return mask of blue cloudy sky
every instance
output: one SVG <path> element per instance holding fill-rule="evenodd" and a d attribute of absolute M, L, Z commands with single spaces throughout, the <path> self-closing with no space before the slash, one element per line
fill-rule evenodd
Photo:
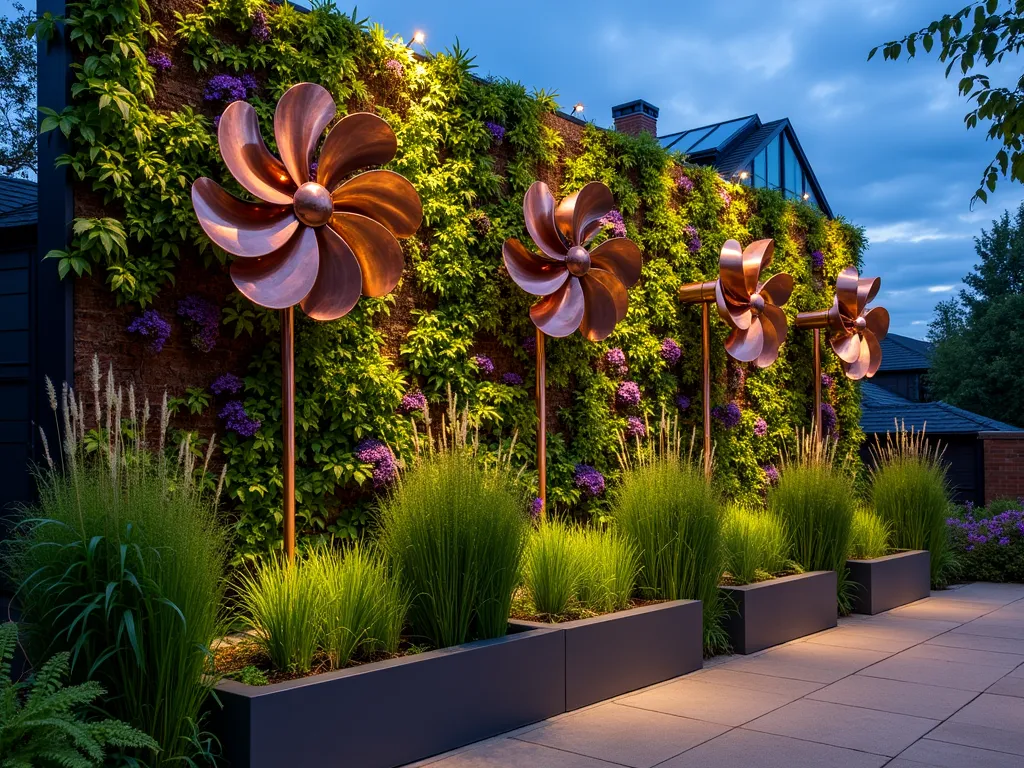
<path fill-rule="evenodd" d="M 790 117 L 834 211 L 865 227 L 870 241 L 864 272 L 883 276 L 882 302 L 892 311 L 894 332 L 923 338 L 935 303 L 953 293 L 975 261 L 972 238 L 1005 208 L 1015 208 L 1024 198 L 1024 187 L 1007 183 L 972 212 L 969 203 L 980 173 L 996 150 L 978 131 L 966 132 L 962 119 L 968 108 L 933 57 L 910 62 L 865 61 L 873 45 L 899 36 L 959 7 L 966 0 L 733 0 L 715 3 L 587 0 L 523 1 L 513 4 L 410 0 L 362 0 L 359 13 L 408 38 L 414 29 L 424 29 L 430 49 L 442 49 L 458 39 L 476 55 L 480 74 L 495 74 L 559 92 L 563 107 L 583 101 L 587 118 L 608 127 L 611 105 L 641 97 L 660 107 L 659 134 L 757 112 L 765 120 Z"/>

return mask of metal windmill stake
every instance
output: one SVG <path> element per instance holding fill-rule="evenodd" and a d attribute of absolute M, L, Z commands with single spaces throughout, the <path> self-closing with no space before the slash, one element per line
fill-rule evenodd
<path fill-rule="evenodd" d="M 707 478 L 712 475 L 710 352 L 710 306 L 714 302 L 721 317 L 732 330 L 725 344 L 726 352 L 739 362 L 752 362 L 759 367 L 768 367 L 776 360 L 787 333 L 787 318 L 781 308 L 788 300 L 793 288 L 793 279 L 787 274 L 781 272 L 760 283 L 760 273 L 771 264 L 774 247 L 771 239 L 756 241 L 743 250 L 736 240 L 727 240 L 721 250 L 719 263 L 720 271 L 717 280 L 687 284 L 680 287 L 679 298 L 684 303 L 702 305 L 702 372 L 704 471 Z"/>
<path fill-rule="evenodd" d="M 544 182 L 534 182 L 523 199 L 526 230 L 541 253 L 530 252 L 518 239 L 510 238 L 503 244 L 503 260 L 511 278 L 524 291 L 540 298 L 530 309 L 531 319 L 536 327 L 536 341 L 538 438 L 537 457 L 542 517 L 546 516 L 547 496 L 546 469 L 546 361 L 545 336 L 567 337 L 577 330 L 587 339 L 597 341 L 607 338 L 628 311 L 628 289 L 639 280 L 642 263 L 641 250 L 630 240 L 623 237 L 610 238 L 589 251 L 587 246 L 603 227 L 602 219 L 613 209 L 614 201 L 607 185 L 591 182 L 556 205 L 552 194 Z"/>
<path fill-rule="evenodd" d="M 224 110 L 218 129 L 219 150 L 230 173 L 241 186 L 260 202 L 247 202 L 233 196 L 210 178 L 198 178 L 192 186 L 192 202 L 201 227 L 215 244 L 236 257 L 229 270 L 237 290 L 259 306 L 279 310 L 281 330 L 284 549 L 290 562 L 295 555 L 295 449 L 294 306 L 298 303 L 310 318 L 325 321 L 341 318 L 355 306 L 360 295 L 376 297 L 388 294 L 400 280 L 405 258 L 397 239 L 414 235 L 423 217 L 419 196 L 406 178 L 386 170 L 356 171 L 390 162 L 397 150 L 396 136 L 384 120 L 370 113 L 354 113 L 339 120 L 324 140 L 314 174 L 310 163 L 324 131 L 338 113 L 330 92 L 316 84 L 302 83 L 292 87 L 279 99 L 274 118 L 274 134 L 282 158 L 274 157 L 263 142 L 255 109 L 245 101 L 235 101 Z"/>
<path fill-rule="evenodd" d="M 888 333 L 889 317 L 886 308 L 878 307 L 865 311 L 866 305 L 874 299 L 880 288 L 881 278 L 860 278 L 855 267 L 847 267 L 837 276 L 835 296 L 832 307 L 828 309 L 798 313 L 794 323 L 797 328 L 814 329 L 814 411 L 812 419 L 814 437 L 818 442 L 822 439 L 821 414 L 821 329 L 828 329 L 831 335 L 829 341 L 840 362 L 845 375 L 852 380 L 873 377 L 881 364 L 882 352 L 880 343 Z"/>

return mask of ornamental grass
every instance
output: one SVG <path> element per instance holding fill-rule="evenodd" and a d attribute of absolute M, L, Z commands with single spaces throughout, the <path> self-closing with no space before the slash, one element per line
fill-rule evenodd
<path fill-rule="evenodd" d="M 612 515 L 619 530 L 638 550 L 641 568 L 638 580 L 640 596 L 658 599 L 700 599 L 703 605 L 705 646 L 708 651 L 727 647 L 727 639 L 721 627 L 724 610 L 718 589 L 724 569 L 721 544 L 722 504 L 719 495 L 706 479 L 694 460 L 691 436 L 689 453 L 684 455 L 682 438 L 676 421 L 668 421 L 663 415 L 655 435 L 646 444 L 637 437 L 632 447 L 624 437 L 620 441 L 620 462 L 623 468 L 622 480 L 613 497 Z"/>
<path fill-rule="evenodd" d="M 790 545 L 789 537 L 784 524 L 778 516 L 769 512 L 753 510 L 732 504 L 727 511 L 722 525 L 722 537 L 726 571 L 738 585 L 748 584 L 768 579 L 786 569 Z"/>
<path fill-rule="evenodd" d="M 926 439 L 925 430 L 917 431 L 897 425 L 895 433 L 888 432 L 883 443 L 877 436 L 872 451 L 874 465 L 870 472 L 870 496 L 875 511 L 890 527 L 893 547 L 899 549 L 928 550 L 930 554 L 932 584 L 936 587 L 943 586 L 948 579 L 950 569 L 954 567 L 954 557 L 950 546 L 946 523 L 950 501 L 949 489 L 943 462 L 943 450 Z"/>
<path fill-rule="evenodd" d="M 162 766 L 202 759 L 201 715 L 215 680 L 209 674 L 210 643 L 223 629 L 222 601 L 228 537 L 216 514 L 220 486 L 207 476 L 214 440 L 199 465 L 191 436 L 185 436 L 176 454 L 166 442 L 168 415 L 165 396 L 156 434 L 151 430 L 149 403 L 137 404 L 134 390 L 115 386 L 112 370 L 103 382 L 97 359 L 93 359 L 91 403 L 65 385 L 59 396 L 47 381 L 49 399 L 60 437 L 51 445 L 41 429 L 46 461 L 36 472 L 39 501 L 20 511 L 15 536 L 5 554 L 6 568 L 17 587 L 30 659 L 36 664 L 59 653 L 68 653 L 72 683 L 94 680 L 110 693 L 101 706 L 106 714 L 131 724 L 160 743 L 159 752 L 134 753 L 149 765 Z"/>
<path fill-rule="evenodd" d="M 379 518 L 380 542 L 400 580 L 410 603 L 408 619 L 413 634 L 437 648 L 458 645 L 472 639 L 498 638 L 506 633 L 514 590 L 520 581 L 520 566 L 529 535 L 528 499 L 518 486 L 505 455 L 485 468 L 477 455 L 479 442 L 468 440 L 468 414 L 456 415 L 454 399 L 449 395 L 450 410 L 436 436 L 430 432 L 429 419 L 425 440 L 416 435 L 417 459 L 382 504 Z"/>
<path fill-rule="evenodd" d="M 853 519 L 855 510 L 854 473 L 848 462 L 836 460 L 836 443 L 830 440 L 816 440 L 812 434 L 798 435 L 797 449 L 793 454 L 783 456 L 778 484 L 769 490 L 767 498 L 769 510 L 780 518 L 787 528 L 791 540 L 790 557 L 805 571 L 831 570 L 837 573 L 839 607 L 845 614 L 851 609 L 846 561 L 850 550 Z"/>
<path fill-rule="evenodd" d="M 859 508 L 854 513 L 851 536 L 850 559 L 873 559 L 883 557 L 890 553 L 890 546 L 891 532 L 888 523 L 869 509 Z"/>

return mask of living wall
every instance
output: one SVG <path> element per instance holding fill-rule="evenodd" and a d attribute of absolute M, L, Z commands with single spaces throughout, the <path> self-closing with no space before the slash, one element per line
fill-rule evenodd
<path fill-rule="evenodd" d="M 259 0 L 86 0 L 68 4 L 68 19 L 43 18 L 36 30 L 43 41 L 66 25 L 78 53 L 72 107 L 46 118 L 43 129 L 64 131 L 72 150 L 64 159 L 77 183 L 74 237 L 66 251 L 50 254 L 82 292 L 103 286 L 103 306 L 126 321 L 95 350 L 131 368 L 125 350 L 156 357 L 149 368 L 176 373 L 166 384 L 187 394 L 175 401 L 180 416 L 218 432 L 241 555 L 257 554 L 280 544 L 279 352 L 276 315 L 249 304 L 225 280 L 227 256 L 208 243 L 193 215 L 188 187 L 204 174 L 239 192 L 216 153 L 215 118 L 231 99 L 244 98 L 254 104 L 273 152 L 273 106 L 289 85 L 314 81 L 330 89 L 342 111 L 373 110 L 393 125 L 400 147 L 392 167 L 412 180 L 424 203 L 424 227 L 406 244 L 407 269 L 399 289 L 386 299 L 363 300 L 347 318 L 326 324 L 297 319 L 298 517 L 304 534 L 355 536 L 370 518 L 374 498 L 412 453 L 412 419 L 423 420 L 420 392 L 438 413 L 450 389 L 480 423 L 481 440 L 493 447 L 514 445 L 514 460 L 529 467 L 522 481 L 534 485 L 533 328 L 528 319 L 529 298 L 514 286 L 501 265 L 501 243 L 510 235 L 526 240 L 520 203 L 533 179 L 547 180 L 560 198 L 596 178 L 610 185 L 622 217 L 611 215 L 603 237 L 628 234 L 645 253 L 642 281 L 630 292 L 630 313 L 605 344 L 587 343 L 578 336 L 549 341 L 549 496 L 558 510 L 600 514 L 606 503 L 596 472 L 615 482 L 617 434 L 667 410 L 700 431 L 700 311 L 677 301 L 680 283 L 713 278 L 724 239 L 775 238 L 774 270 L 792 273 L 797 286 L 786 312 L 826 307 L 837 271 L 859 261 L 864 242 L 860 229 L 770 192 L 725 183 L 711 170 L 686 165 L 647 136 L 633 138 L 559 117 L 553 95 L 508 80 L 474 77 L 473 59 L 461 48 L 419 57 L 381 29 L 317 1 L 311 13 Z M 794 443 L 794 427 L 809 425 L 812 405 L 811 333 L 792 331 L 776 365 L 763 371 L 727 360 L 722 344 L 728 330 L 712 319 L 717 478 L 729 496 L 760 496 L 772 480 L 779 450 Z M 825 399 L 833 409 L 841 452 L 860 446 L 858 394 L 827 353 Z"/>

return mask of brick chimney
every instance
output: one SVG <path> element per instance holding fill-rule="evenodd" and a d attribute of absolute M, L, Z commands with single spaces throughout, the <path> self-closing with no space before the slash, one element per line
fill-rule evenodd
<path fill-rule="evenodd" d="M 659 115 L 659 109 L 653 105 L 643 100 L 636 100 L 612 107 L 612 112 L 616 131 L 635 136 L 643 132 L 647 132 L 653 136 L 657 137 L 657 119 Z"/>

